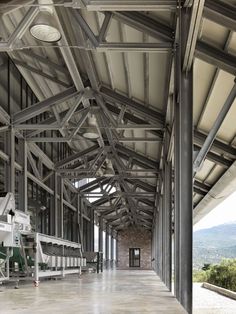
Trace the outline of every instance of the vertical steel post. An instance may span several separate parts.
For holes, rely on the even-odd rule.
[[[176,197],[175,201],[176,209],[176,228],[175,232],[176,238],[176,271],[177,275],[176,286],[177,298],[189,314],[192,314],[192,222],[193,202],[192,198],[193,194],[193,98],[193,87],[192,83],[193,75],[193,71],[192,67],[188,72],[182,72],[182,62],[184,55],[186,41],[188,20],[188,13],[185,8],[181,8],[179,16],[180,30],[179,38],[180,48],[180,54],[177,55],[176,80],[176,85],[178,93],[175,104],[175,165],[176,169],[175,178],[175,191]]]
[[[192,221],[193,203],[192,197],[193,193],[193,167],[192,158],[193,146],[192,113],[192,69],[186,74],[182,72],[181,79],[181,87],[180,130],[180,148],[180,193],[180,248],[180,303],[184,306],[188,313],[192,313],[192,229],[193,225]]]
[[[64,238],[64,209],[63,198],[64,182],[63,178],[61,176],[60,181],[60,214],[61,222],[60,220],[61,234],[61,238]]]
[[[54,233],[57,238],[58,236],[58,202],[57,198],[58,192],[58,176],[56,172],[54,172],[54,181],[53,179],[54,183],[54,211],[53,209],[54,215]]]
[[[114,261],[114,241],[113,234],[111,231],[111,240],[110,249],[111,253],[110,256],[111,258],[110,257],[111,261],[111,267],[113,267]]]
[[[164,196],[160,195],[159,202],[159,275],[161,280],[163,280],[163,208],[162,203],[163,205],[163,197]]]
[[[118,266],[119,260],[119,241],[118,234],[116,234],[116,266]]]
[[[166,271],[166,259],[165,261],[166,255],[166,224],[165,203],[165,197],[166,197],[164,193],[165,193],[164,187],[165,183],[165,168],[162,173],[162,179],[163,177],[162,185],[163,183],[163,188],[162,203],[161,201],[162,209],[161,207],[162,213],[162,280],[166,285],[166,277],[165,279]]]
[[[6,167],[6,187],[5,187],[7,192],[11,192],[15,194],[15,132],[13,128],[12,128],[7,132],[6,133],[6,139],[5,143],[6,147],[5,148],[6,152],[9,157],[9,163]]]
[[[109,228],[110,227],[106,226],[106,231],[105,244],[106,248],[105,252],[106,266],[108,269],[109,265]]]
[[[90,222],[90,251],[94,251],[94,209],[91,209]]]
[[[159,201],[157,207],[158,205],[157,218],[157,253],[156,251],[157,257],[157,263],[156,261],[157,272],[160,278],[161,275],[160,272],[161,253],[160,243],[160,195],[159,197]]]
[[[102,216],[99,216],[99,232],[98,236],[99,246],[99,252],[103,252],[103,220]]]
[[[19,181],[19,209],[25,212],[27,211],[28,207],[28,188],[27,167],[27,142],[24,140],[19,139],[19,152],[20,162],[22,166],[22,173],[20,174]]]
[[[77,195],[77,209],[76,216],[77,214],[76,221],[76,226],[77,242],[80,243],[82,246],[82,239],[80,225],[80,209],[81,211],[80,204],[80,198],[78,193]]]
[[[166,254],[165,258],[166,268],[166,285],[171,292],[171,287],[172,265],[172,165],[170,161],[166,161],[165,168],[165,193],[166,197],[165,198],[165,217],[166,231],[166,250],[165,254]]]
[[[81,196],[78,194],[79,209],[80,213],[80,218],[79,216],[80,221],[79,225],[80,229],[80,234],[81,246],[83,252],[84,250],[84,241],[83,226],[83,205]]]
[[[180,48],[177,44],[175,54],[175,86],[174,109],[174,284],[175,296],[179,301],[180,289],[180,202],[179,204],[180,198],[180,129],[180,119],[179,115],[180,107],[180,91],[179,89],[181,68],[180,55]]]
[[[169,290],[171,291],[171,283],[172,261],[172,166],[171,161],[168,160],[169,137],[168,130],[165,135],[164,152],[164,204],[165,226],[165,283]]]

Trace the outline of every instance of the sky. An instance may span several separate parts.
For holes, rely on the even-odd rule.
[[[217,206],[208,214],[195,225],[194,226],[194,231],[196,231],[202,229],[211,228],[211,227],[232,222],[236,222],[236,192],[234,192],[227,198],[221,203]]]

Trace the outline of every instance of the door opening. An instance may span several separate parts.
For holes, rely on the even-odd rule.
[[[129,267],[140,267],[140,248],[130,248],[129,251]]]

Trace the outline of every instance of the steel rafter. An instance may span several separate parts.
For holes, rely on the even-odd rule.
[[[228,3],[218,0],[219,1],[210,0],[206,0],[205,2],[204,13],[204,17],[217,23],[225,27],[234,31],[236,31],[236,22],[235,18],[236,14],[236,8]]]
[[[55,167],[59,168],[60,167],[64,167],[76,161],[82,157],[84,157],[92,153],[98,152],[99,146],[100,145],[96,144],[86,149],[85,150],[72,155],[60,161],[55,164]]]
[[[50,110],[51,106],[58,104],[78,95],[80,93],[76,91],[75,87],[70,87],[64,91],[51,97],[44,100],[24,109],[17,113],[13,115],[13,120],[14,124],[16,124],[21,123],[30,119],[48,110]],[[81,98],[83,94],[82,92],[81,96]]]
[[[220,128],[223,122],[233,103],[236,97],[236,81],[228,96],[225,102],[212,127],[209,132],[209,133],[196,158],[194,161],[194,171],[198,171],[199,168],[206,157],[206,156],[210,149],[213,143],[218,131]]]
[[[100,91],[101,95],[106,99],[106,101],[113,103],[119,103],[122,105],[126,105],[128,109],[129,108],[131,109],[138,114],[145,117],[147,119],[156,123],[159,123],[160,126],[163,126],[163,122],[164,123],[162,114],[150,108],[131,99],[104,86],[101,86]]]
[[[234,75],[236,74],[236,62],[234,56],[228,53],[214,47],[202,41],[198,40],[196,46],[195,52],[195,56],[209,63],[214,65],[219,68]],[[125,22],[130,26],[140,31],[145,33],[150,36],[153,36],[155,31],[155,37],[160,40],[160,36],[169,36],[169,40],[173,40],[173,30],[169,27],[158,21],[157,21],[142,13],[134,13],[136,14],[128,17],[130,18],[125,20],[122,16],[121,21]],[[115,18],[119,19],[122,13],[121,11]],[[152,24],[153,30],[150,29],[150,24]]]

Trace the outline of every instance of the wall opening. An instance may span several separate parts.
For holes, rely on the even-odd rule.
[[[130,248],[129,251],[129,267],[140,267],[140,248]]]

